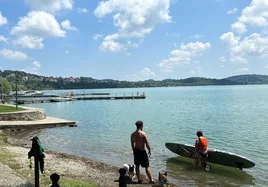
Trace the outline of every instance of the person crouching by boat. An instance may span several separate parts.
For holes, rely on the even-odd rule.
[[[195,143],[194,160],[194,167],[197,168],[199,164],[199,161],[201,161],[202,166],[205,167],[206,167],[206,166],[205,162],[207,157],[208,157],[208,139],[204,137],[203,136],[203,132],[198,130],[196,134],[198,138],[196,139]]]

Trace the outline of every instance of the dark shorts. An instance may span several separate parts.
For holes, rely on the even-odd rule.
[[[141,166],[146,168],[149,167],[149,161],[147,153],[145,150],[134,149],[134,164],[137,166],[141,165]]]
[[[206,151],[204,152],[199,152],[200,155],[204,158],[206,158],[208,156],[208,152]]]

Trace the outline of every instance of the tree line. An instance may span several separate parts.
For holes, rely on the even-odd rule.
[[[67,78],[59,77],[53,77],[41,76],[21,71],[16,71],[8,70],[0,71],[0,76],[2,77],[3,93],[8,95],[11,91],[15,91],[17,81],[18,85],[18,90],[39,90],[62,89],[87,89],[110,88],[123,88],[146,87],[164,87],[187,86],[193,86],[216,85],[230,85],[253,84],[268,84],[268,75],[242,75],[219,79],[199,77],[192,77],[184,79],[173,79],[155,80],[151,79],[143,81],[124,81],[109,79],[102,79],[100,80],[89,77],[81,77],[75,78],[71,77]]]

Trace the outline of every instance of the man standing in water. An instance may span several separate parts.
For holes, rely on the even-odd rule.
[[[201,162],[202,166],[206,167],[205,162],[208,155],[208,151],[207,153],[208,147],[208,142],[207,138],[203,137],[203,135],[202,131],[198,131],[196,134],[198,138],[196,140],[195,144],[194,161],[194,167],[197,168],[199,163],[199,159]]]
[[[149,143],[145,132],[142,131],[143,127],[143,123],[142,121],[138,121],[135,123],[137,128],[136,131],[131,134],[131,146],[133,151],[134,157],[134,161],[136,173],[138,179],[138,183],[141,183],[139,166],[144,167],[147,175],[149,179],[149,183],[153,183],[155,182],[152,178],[152,176],[149,165],[149,161],[148,156],[151,156],[151,151]],[[145,145],[147,149],[148,149],[148,155],[145,149]]]

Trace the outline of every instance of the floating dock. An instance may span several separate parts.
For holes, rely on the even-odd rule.
[[[103,96],[105,97],[75,97],[70,100],[70,101],[83,100],[116,100],[133,99],[144,99],[147,97],[143,96],[119,96],[109,97]],[[40,103],[44,103],[59,102],[52,99],[48,99],[44,98],[42,99],[26,100],[18,100],[18,104],[27,104]],[[13,102],[16,103],[16,101]],[[63,102],[62,100],[61,102]]]
[[[47,95],[31,97],[27,96],[19,96],[18,99],[18,104],[27,104],[42,103],[61,102],[82,100],[120,100],[139,99],[144,99],[146,98],[145,93],[142,93],[141,95],[137,92],[138,93],[126,94],[120,94],[114,93],[112,94],[108,93],[96,94],[98,93],[88,94],[73,94],[69,101],[68,98],[70,97],[66,96],[60,98],[65,98],[67,99],[64,101],[64,99],[61,101],[57,101],[56,97],[61,97],[58,95]],[[13,100],[16,105],[16,101],[14,98]]]
[[[45,94],[43,95],[18,95],[18,98],[41,98],[58,97],[62,95],[57,94]],[[98,92],[94,93],[94,92],[92,93],[76,93],[73,95],[78,96],[89,96],[87,95],[96,96],[94,95],[100,96],[104,96],[111,95],[111,93],[96,93]],[[9,97],[6,98],[9,98],[16,97],[15,93],[14,95],[13,95]],[[63,94],[63,95],[67,95],[65,94],[67,93]]]

